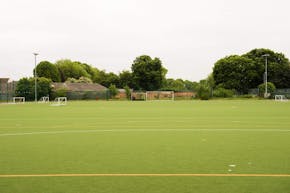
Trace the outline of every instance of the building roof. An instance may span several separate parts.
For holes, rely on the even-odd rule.
[[[2,84],[7,83],[8,83],[9,78],[0,78],[0,83],[4,83]]]
[[[54,90],[65,89],[69,91],[102,91],[107,90],[107,88],[99,84],[95,83],[54,83],[56,82],[52,83],[52,86]]]

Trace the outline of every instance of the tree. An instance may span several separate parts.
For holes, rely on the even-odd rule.
[[[40,77],[44,77],[50,79],[54,82],[60,82],[60,75],[58,70],[56,66],[53,64],[47,61],[41,61],[36,67],[37,76]]]
[[[66,59],[64,60],[60,60],[56,62],[56,66],[58,69],[60,73],[61,77],[61,81],[63,82],[67,80],[69,78],[73,78],[78,79],[83,76],[83,77],[87,77],[90,78],[90,76],[87,72],[79,62],[74,62],[70,60]]]
[[[184,83],[186,90],[191,91],[193,91],[195,87],[194,86],[194,82],[188,81],[190,80],[185,80]]]
[[[92,80],[90,78],[86,77],[81,77],[78,79],[73,78],[69,78],[64,82],[75,83],[92,83]]]
[[[111,72],[110,73],[106,73],[103,69],[102,71],[99,71],[97,77],[93,80],[96,80],[93,82],[96,82],[106,87],[108,87],[112,84],[119,87],[120,86],[119,81],[119,76]]]
[[[18,96],[25,97],[26,100],[31,100],[33,99],[32,90],[34,85],[32,85],[30,79],[28,78],[21,78],[17,83],[15,92],[17,97]]]
[[[115,85],[111,84],[109,87],[109,91],[111,96],[111,98],[113,98],[118,94],[118,90]]]
[[[211,97],[211,90],[210,83],[206,80],[201,80],[197,86],[196,89],[196,97],[202,100],[209,100]]]
[[[16,86],[16,95],[19,96],[25,97],[26,100],[34,100],[35,94],[35,83],[34,78],[23,78],[19,80]],[[49,96],[51,93],[51,88],[50,83],[51,85],[51,80],[43,77],[39,77],[41,78],[37,78],[37,93],[38,99],[44,96]]]
[[[135,89],[152,91],[153,90],[157,90],[161,88],[163,83],[164,82],[167,71],[165,68],[163,68],[161,60],[157,58],[152,59],[151,57],[146,55],[142,55],[142,56],[137,57],[134,61],[131,67],[132,71],[132,76],[135,83]]]
[[[50,96],[51,92],[51,80],[43,77],[41,77],[37,79],[37,96],[40,98],[46,96]],[[34,83],[34,78],[33,81]]]
[[[213,77],[216,85],[218,85],[226,89],[236,90],[237,91],[241,93],[247,93],[249,88],[256,88],[259,82],[259,73],[257,72],[255,64],[253,60],[243,56],[233,55],[221,59],[216,62],[213,69]]]
[[[179,91],[185,91],[186,89],[184,81],[181,79],[166,79],[164,82],[162,89],[163,90]]]
[[[262,48],[260,49],[254,49],[244,55],[243,56],[253,60],[255,63],[255,68],[258,75],[257,79],[256,84],[253,88],[256,88],[259,84],[263,83],[263,77],[265,70],[265,57],[262,56],[266,54],[268,55],[267,59],[268,65],[268,81],[274,83],[277,88],[289,88],[290,86],[290,63],[288,58],[286,58],[284,54],[275,52],[271,50]]]
[[[124,86],[134,87],[133,79],[132,77],[132,73],[129,71],[121,71],[123,72],[119,73],[119,83],[120,87],[126,87]]]
[[[267,93],[271,95],[270,96],[274,93],[276,89],[275,85],[271,82],[267,82],[267,89]],[[263,83],[258,86],[259,91],[259,95],[260,97],[264,97],[266,85],[265,83]]]
[[[130,87],[126,86],[124,87],[125,91],[127,100],[128,99],[130,99],[131,95],[131,91]]]

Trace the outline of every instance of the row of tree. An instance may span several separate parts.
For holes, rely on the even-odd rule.
[[[243,55],[233,55],[225,57],[219,60],[214,64],[213,71],[207,78],[197,83],[191,81],[179,79],[166,79],[167,69],[162,66],[162,61],[158,58],[152,58],[146,55],[139,56],[133,62],[131,66],[131,71],[127,70],[116,74],[111,72],[107,73],[105,70],[101,70],[88,64],[66,59],[57,61],[55,64],[47,61],[43,61],[38,64],[36,68],[37,75],[42,79],[38,79],[39,85],[38,92],[49,91],[49,89],[42,89],[41,86],[49,85],[48,82],[75,82],[98,83],[114,90],[113,88],[122,88],[147,91],[156,90],[189,91],[196,91],[198,97],[206,99],[212,96],[219,97],[230,97],[236,94],[246,94],[250,88],[256,88],[264,82],[265,74],[265,63],[267,59],[268,73],[268,81],[273,83],[273,86],[279,88],[290,88],[290,64],[289,60],[284,54],[275,52],[268,49],[255,49]],[[19,81],[19,85],[16,91],[21,94],[29,92],[31,99],[34,94],[33,83],[34,79],[24,78]],[[39,95],[45,96],[45,93],[39,93]]]
[[[221,87],[234,90],[240,93],[247,93],[249,89],[257,87],[264,82],[265,75],[265,71],[266,59],[267,61],[267,75],[268,81],[273,83],[277,88],[290,88],[290,64],[289,59],[285,57],[285,55],[281,53],[277,53],[271,50],[267,49],[255,49],[241,56],[235,55],[228,56],[217,61],[214,66],[212,76],[213,74],[214,86],[217,87]]]
[[[37,65],[36,70],[38,77],[44,77],[50,79],[54,82],[77,82],[98,83],[104,86],[109,87],[110,85],[114,85],[118,88],[123,88],[127,86],[136,90],[172,90],[176,91],[193,90],[194,84],[193,82],[187,80],[177,79],[166,79],[167,70],[162,66],[162,61],[158,58],[152,58],[146,55],[143,55],[136,58],[133,62],[131,67],[131,71],[126,70],[121,72],[117,74],[111,72],[107,73],[105,70],[101,70],[88,64],[75,61],[72,61],[67,59],[58,61],[54,64],[48,61],[42,61]]]
[[[290,63],[288,58],[286,58],[284,54],[275,52],[268,49],[254,49],[249,52],[240,56],[238,55],[233,55],[225,57],[219,60],[214,64],[213,71],[206,79],[200,81],[195,88],[197,92],[197,97],[204,99],[208,99],[212,97],[231,97],[236,94],[247,94],[250,89],[258,88],[258,95],[263,96],[265,87],[266,63],[267,65],[267,87],[269,92],[274,92],[276,88],[290,88]],[[251,97],[250,95],[246,96],[244,97]]]

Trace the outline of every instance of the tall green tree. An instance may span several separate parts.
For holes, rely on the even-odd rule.
[[[23,77],[25,78],[21,78],[17,83],[15,92],[16,96],[26,97],[24,98],[27,100],[32,100],[33,98],[32,89],[33,91],[34,85],[35,84],[31,84],[31,82],[29,78]]]
[[[56,66],[58,69],[60,73],[61,77],[61,81],[63,82],[65,81],[69,78],[73,78],[78,79],[83,76],[84,77],[86,77],[90,78],[90,76],[89,74],[79,62],[74,62],[70,60],[66,59],[64,60],[60,60],[56,62]]]
[[[119,82],[121,89],[122,87],[125,88],[123,87],[128,86],[132,88],[134,87],[134,84],[132,74],[130,71],[121,71],[123,72],[119,73],[119,81],[121,82]]]
[[[258,76],[256,80],[255,79],[256,85],[252,88],[256,88],[259,84],[263,83],[263,77],[265,70],[265,62],[266,58],[262,56],[266,54],[268,55],[267,59],[268,65],[268,81],[274,83],[274,85],[278,88],[289,88],[290,86],[290,63],[288,58],[286,58],[284,54],[275,52],[269,49],[266,49],[262,48],[260,49],[254,49],[244,55],[243,56],[253,60],[255,64],[255,69]]]
[[[259,78],[260,74],[257,72],[255,64],[253,60],[243,56],[233,55],[221,59],[216,62],[213,69],[213,77],[216,85],[220,86],[227,89],[233,89],[241,93],[247,93],[248,89],[252,88],[256,88],[259,83]]]
[[[136,58],[131,66],[133,79],[136,85],[134,85],[135,89],[148,90],[148,91],[157,90],[161,88],[163,83],[164,82],[167,71],[162,65],[161,59],[157,58],[152,59],[151,57],[146,55],[143,55]]]
[[[181,79],[176,79],[176,80],[171,78],[170,79],[166,79],[164,82],[162,89],[163,90],[181,91],[185,91],[186,89],[184,81]]]
[[[16,86],[16,95],[19,96],[25,97],[25,99],[29,101],[34,100],[35,94],[35,83],[34,78],[23,78],[19,80]],[[38,99],[44,96],[49,96],[51,93],[51,79],[43,78],[45,77],[39,77],[41,78],[37,78],[37,93]]]
[[[56,66],[48,61],[41,61],[36,67],[37,76],[40,77],[44,77],[50,79],[54,82],[60,82],[61,79],[60,76],[59,72]]]

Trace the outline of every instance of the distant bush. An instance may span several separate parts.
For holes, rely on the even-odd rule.
[[[52,91],[51,98],[53,99],[59,97],[67,97],[67,90],[64,88],[62,88],[57,90],[53,92]]]
[[[109,91],[110,91],[111,98],[115,98],[115,97],[119,92],[115,85],[111,84],[109,87]]]
[[[126,94],[126,98],[129,99],[131,98],[131,91],[129,87],[127,86],[124,87]]]
[[[234,91],[232,90],[227,89],[220,87],[216,89],[215,89],[213,93],[214,98],[215,97],[222,98],[229,98],[233,97],[234,93]]]
[[[199,84],[197,88],[197,93],[196,97],[202,100],[209,100],[211,97],[211,92],[209,87],[207,86],[209,85]]]
[[[269,92],[270,96],[274,93],[276,89],[275,85],[271,82],[267,82],[267,92],[268,94]],[[264,97],[265,89],[265,83],[261,84],[258,86],[259,91],[259,95],[260,97]]]

